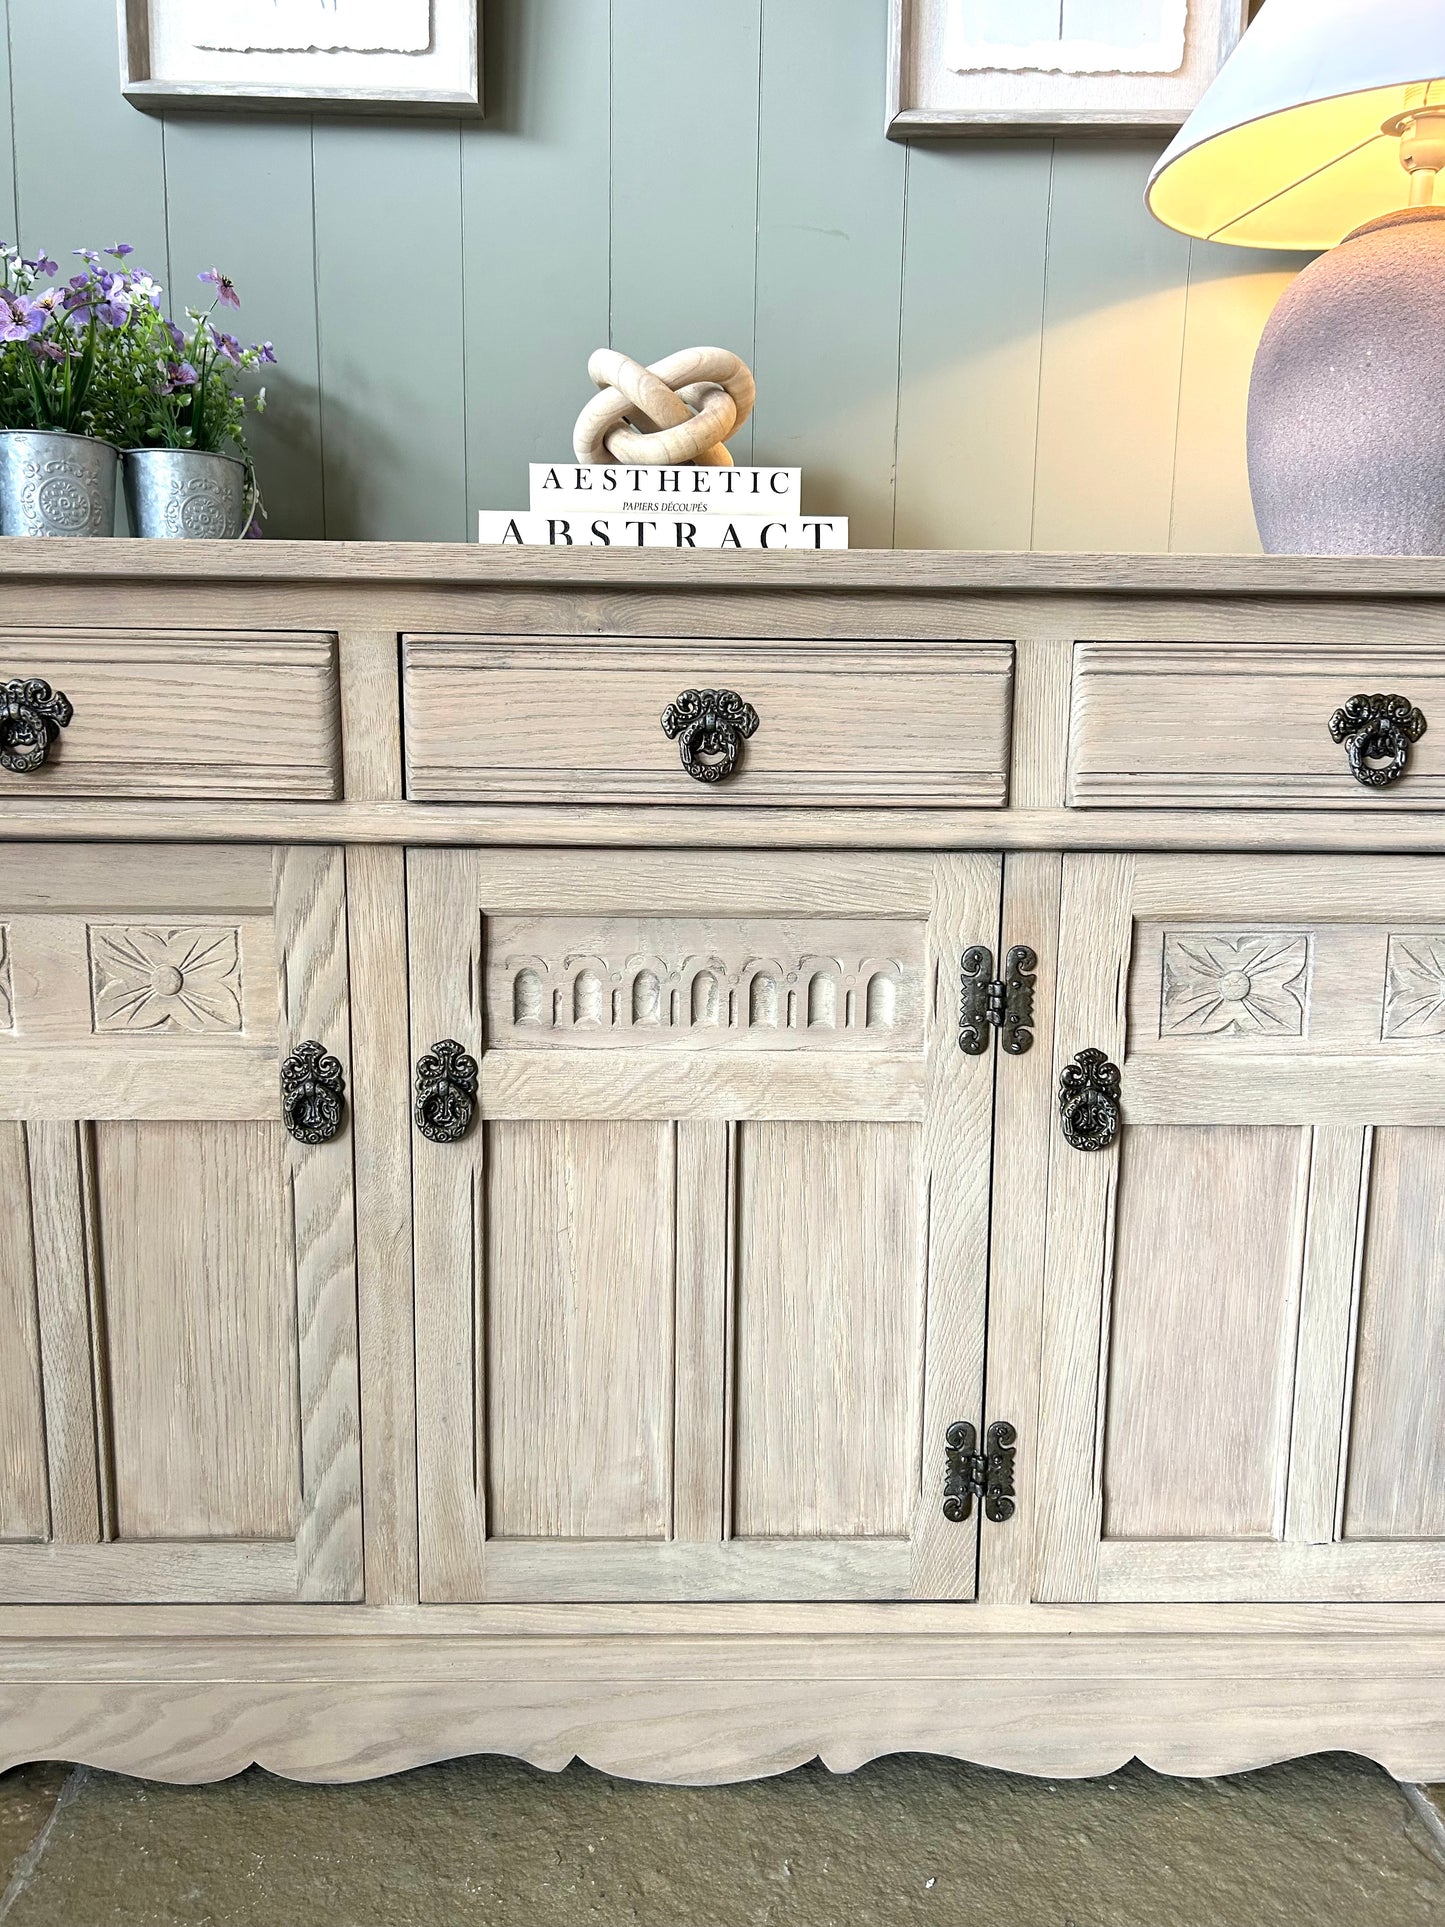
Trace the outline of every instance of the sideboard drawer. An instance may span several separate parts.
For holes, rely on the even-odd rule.
[[[783,641],[540,642],[534,639],[409,636],[403,642],[408,794],[418,800],[705,804],[1002,806],[1006,799],[1013,655],[1012,644],[813,644]],[[693,748],[695,765],[727,763],[728,752],[687,733],[697,716],[677,699],[694,691],[735,693],[743,706],[743,731],[734,732],[735,765],[722,780],[690,775],[683,758]]]
[[[1445,651],[1433,645],[1363,642],[1343,646],[1298,644],[1079,643],[1075,653],[1068,796],[1078,807],[1197,807],[1279,809],[1435,808],[1445,802]],[[1413,720],[1395,742],[1404,771],[1381,783],[1382,758],[1356,752],[1363,773],[1358,778],[1351,766],[1352,723],[1331,721],[1356,696],[1399,696],[1427,725],[1422,735]]]
[[[57,731],[42,765],[26,770],[0,769],[0,798],[65,797],[275,799],[327,800],[339,795],[339,705],[335,637],[324,634],[230,632],[50,631],[0,632],[0,685],[41,680],[70,705],[71,721]]]

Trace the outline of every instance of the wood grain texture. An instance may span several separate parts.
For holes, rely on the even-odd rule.
[[[69,698],[76,713],[40,769],[25,774],[0,773],[0,797],[8,800],[74,796],[334,798],[340,794],[335,645],[330,636],[56,633],[42,635],[0,634],[0,668],[7,677],[41,677]]]
[[[9,1203],[0,1221],[0,1540],[42,1541],[49,1536],[49,1478],[47,1464],[34,1243],[31,1220],[30,1175],[23,1127],[12,1124],[0,1127],[0,1190]]]
[[[1344,1408],[1348,1390],[1361,1234],[1364,1227],[1364,1171],[1370,1133],[1361,1128],[1321,1126],[1313,1131],[1307,1237],[1302,1279],[1286,1525],[1287,1539],[1326,1545],[1337,1536],[1343,1450]]]
[[[345,795],[350,799],[399,799],[402,794],[400,695],[396,636],[390,631],[349,631],[339,637],[342,750]]]
[[[87,1151],[79,1126],[70,1120],[29,1121],[25,1130],[43,1391],[51,1541],[58,1547],[92,1548],[100,1538],[102,1523],[102,1462],[98,1432],[90,1270],[95,1258],[88,1239],[82,1167]]]
[[[1085,807],[1359,808],[1362,796],[1386,810],[1434,805],[1445,797],[1445,741],[1428,733],[1411,749],[1407,774],[1387,791],[1365,791],[1350,772],[1345,749],[1329,735],[1330,717],[1353,695],[1366,689],[1405,694],[1427,714],[1445,714],[1445,653],[1428,643],[1378,643],[1362,637],[1356,647],[1152,647],[1083,643],[1078,648],[1071,741],[1069,801]],[[1237,725],[1245,709],[1253,720],[1248,730]]]
[[[352,1025],[351,1108],[357,1241],[357,1332],[360,1387],[363,1519],[367,1600],[378,1607],[418,1599],[416,1338],[411,1239],[410,1092],[405,857],[401,849],[364,846],[345,851],[348,955],[351,996],[361,1018]]]
[[[919,1134],[915,1127],[864,1123],[746,1123],[739,1129],[738,1200],[736,1426],[732,1530],[738,1538],[907,1538],[917,1485],[916,1442],[921,1430],[925,1236]]]
[[[488,1191],[482,1264],[478,1380],[490,1533],[494,1539],[662,1539],[671,1531],[673,1226],[676,1207],[674,1130],[668,1123],[559,1122],[494,1124],[488,1128]]]
[[[1363,1249],[1343,1531],[1348,1540],[1445,1540],[1445,1397],[1435,1365],[1445,1333],[1445,1298],[1441,1286],[1442,1251],[1445,1247],[1445,1129],[1437,1127],[1376,1130],[1369,1176],[1369,1219]]]
[[[297,1417],[300,1453],[300,1509],[296,1524],[298,1581],[302,1597],[346,1600],[362,1597],[362,1534],[358,1367],[356,1242],[352,1135],[345,1129],[327,1144],[302,1146],[288,1136],[284,1169],[294,1287]],[[306,1040],[319,1040],[349,1065],[351,1040],[344,855],[337,849],[283,849],[276,858],[276,937],[282,990],[277,1046],[282,1060]]]
[[[298,1522],[299,1422],[296,1401],[296,1327],[279,1180],[282,1130],[278,1123],[211,1124],[134,1121],[97,1125],[95,1134],[118,1530],[122,1540],[291,1539]]]
[[[790,652],[786,647],[737,645],[705,654],[684,643],[580,652],[560,646],[539,660],[530,645],[408,637],[403,642],[408,792],[416,800],[630,801],[680,805],[882,802],[999,803],[1005,794],[1012,651],[1004,644],[905,654],[885,649]],[[701,783],[689,776],[661,726],[662,712],[687,688],[735,689],[762,719],[726,783]]]
[[[726,1536],[727,1496],[731,1489],[734,1288],[736,1171],[736,1125],[723,1120],[677,1123],[676,1242],[673,1332],[674,1431],[672,1481],[672,1539],[681,1542],[717,1543]]]
[[[1292,1397],[1308,1133],[1243,1126],[1197,1130],[1151,1128],[1130,1124],[1121,1160],[1109,1307],[1108,1374],[1103,1442],[1104,1532],[1109,1540],[1276,1538],[1281,1533]]]
[[[1372,1758],[1401,1780],[1437,1780],[1445,1769],[1445,1727],[1438,1712],[1443,1664],[1438,1640],[1320,1647],[1309,1639],[1210,1640],[1158,1634],[1060,1644],[1026,1639],[905,1639],[827,1642],[811,1651],[761,1640],[649,1642],[638,1679],[610,1641],[572,1649],[563,1641],[468,1646],[443,1639],[386,1645],[380,1679],[338,1677],[336,1661],[318,1675],[315,1642],[300,1642],[307,1678],[276,1677],[297,1642],[269,1641],[274,1670],[220,1678],[154,1677],[92,1680],[66,1673],[0,1686],[1,1762],[76,1755],[97,1768],[186,1783],[225,1778],[256,1762],[282,1776],[312,1782],[361,1780],[452,1755],[502,1751],[555,1771],[577,1757],[619,1777],[709,1785],[787,1771],[815,1758],[839,1772],[892,1752],[933,1752],[1007,1770],[1071,1777],[1110,1772],[1136,1758],[1156,1770],[1194,1777],[1236,1774],[1309,1751],[1348,1750]],[[427,1677],[418,1677],[419,1648],[435,1652]],[[205,1657],[234,1660],[234,1651],[213,1643]]]

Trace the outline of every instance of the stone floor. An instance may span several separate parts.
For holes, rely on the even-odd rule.
[[[302,1787],[253,1772],[220,1787],[174,1788],[46,1765],[0,1776],[0,1921],[9,1927],[510,1927],[910,1927],[1251,1927],[1440,1927],[1445,1918],[1445,1808],[1357,1760],[1336,1755],[1215,1782],[1166,1780],[1137,1767],[1094,1782],[1036,1782],[922,1757],[885,1760],[844,1778],[811,1767],[772,1781],[712,1790],[654,1788],[614,1781],[581,1766],[554,1777],[497,1759],[446,1764],[367,1786]]]

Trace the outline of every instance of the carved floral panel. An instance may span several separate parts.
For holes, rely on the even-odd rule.
[[[1445,933],[1413,933],[1409,935],[1392,935],[1389,941],[1383,1027],[1384,1039],[1445,1036]]]
[[[242,1031],[240,944],[238,928],[227,926],[150,926],[119,924],[91,924],[89,931],[93,1026],[97,1032],[173,1032],[233,1034]]]
[[[1306,1033],[1312,941],[1305,933],[1169,932],[1164,940],[1161,1036],[1303,1037]]]
[[[0,924],[0,1031],[11,1031],[14,1027],[13,996],[10,951],[9,926]]]
[[[752,919],[726,923],[702,920],[621,918],[588,921],[541,917],[496,919],[489,927],[487,980],[490,1036],[510,1046],[648,1045],[720,1048],[741,1044],[766,1048],[909,1048],[922,1039],[922,925]]]

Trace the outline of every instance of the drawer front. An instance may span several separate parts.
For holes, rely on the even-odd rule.
[[[1310,646],[1091,642],[1075,646],[1068,800],[1078,807],[1218,807],[1282,809],[1435,808],[1445,802],[1445,649],[1393,643]],[[1352,772],[1348,731],[1338,742],[1330,729],[1333,716],[1354,696],[1398,695],[1422,713],[1427,730],[1407,747],[1404,773],[1383,788],[1360,782]]]
[[[42,766],[23,772],[0,770],[0,797],[233,798],[327,800],[340,795],[339,712],[335,638],[319,634],[48,632],[0,633],[0,681],[42,679],[70,702],[73,718],[57,735]]]
[[[794,642],[539,643],[533,639],[412,637],[403,643],[408,794],[420,800],[705,804],[998,806],[1005,803],[1013,649],[1011,644],[802,646]],[[684,731],[670,741],[661,718],[685,691],[733,690],[759,719],[726,781],[699,781],[683,767]]]

